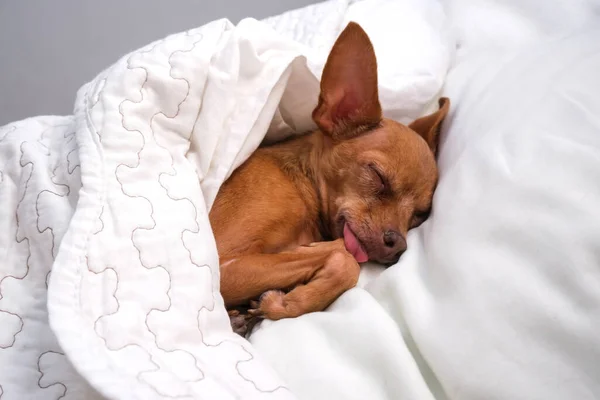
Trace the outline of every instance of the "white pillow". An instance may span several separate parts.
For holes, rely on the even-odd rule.
[[[455,104],[443,135],[439,162],[441,177],[434,201],[434,213],[421,229],[412,233],[409,248],[398,267],[385,271],[368,289],[416,342],[412,353],[422,356],[439,381],[444,397],[463,400],[498,399],[600,399],[600,221],[600,29],[596,29],[564,39],[537,45],[519,53],[504,56],[490,52],[471,57],[456,66],[449,75],[445,92]],[[398,298],[384,294],[398,293]]]
[[[459,48],[459,53],[466,49],[498,47],[507,48],[524,47],[534,44],[541,39],[560,36],[581,28],[583,25],[597,23],[600,4],[597,0],[552,0],[548,1],[534,0],[440,0],[444,5]]]
[[[285,37],[295,40],[307,46],[308,64],[315,75],[320,77],[330,50],[338,35],[351,20],[360,24],[371,37],[378,60],[379,88],[380,99],[384,113],[388,117],[407,123],[425,113],[425,109],[436,100],[443,84],[454,53],[455,44],[453,38],[449,33],[449,25],[441,3],[437,0],[329,0],[266,19],[265,22]]]

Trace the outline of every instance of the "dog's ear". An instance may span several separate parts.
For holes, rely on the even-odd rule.
[[[328,57],[323,73],[321,83],[321,91],[318,104],[312,115],[313,119],[322,132],[336,140],[343,140],[357,135],[365,128],[378,124],[383,118],[378,96],[377,77],[377,63],[372,43],[363,29],[356,23],[350,22],[337,39]]]
[[[437,149],[439,141],[439,132],[444,119],[448,113],[450,105],[450,99],[443,97],[439,99],[439,108],[436,112],[420,118],[411,123],[408,128],[410,128],[421,136],[427,143],[434,154],[437,155]]]

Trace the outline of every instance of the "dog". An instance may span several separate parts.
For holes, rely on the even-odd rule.
[[[377,63],[373,47],[368,36],[358,24],[351,22],[340,34],[329,55],[323,72],[318,103],[312,114],[318,130],[271,145],[259,147],[247,161],[234,171],[219,191],[209,215],[220,258],[220,288],[235,332],[248,335],[254,322],[262,318],[277,320],[324,310],[345,291],[357,285],[360,263],[370,260],[389,265],[395,263],[407,248],[406,237],[408,230],[419,226],[429,215],[438,178],[436,155],[440,127],[451,105],[447,98],[439,99],[439,110],[406,126],[383,117],[378,95]]]

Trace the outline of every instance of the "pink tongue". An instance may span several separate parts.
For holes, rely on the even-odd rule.
[[[344,241],[346,249],[353,255],[357,262],[361,263],[368,261],[368,255],[357,239],[353,232],[349,228],[348,224],[345,223],[343,233],[344,237]]]

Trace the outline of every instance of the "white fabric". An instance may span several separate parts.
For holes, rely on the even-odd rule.
[[[439,161],[442,174],[435,198],[435,215],[416,236],[413,250],[404,260],[403,269],[392,270],[372,291],[396,291],[401,294],[400,308],[415,342],[442,384],[448,397],[454,399],[596,399],[600,397],[600,337],[597,332],[600,321],[600,251],[597,238],[600,234],[600,216],[597,205],[600,201],[600,102],[598,95],[600,62],[600,30],[596,29],[551,43],[540,43],[524,52],[504,57],[483,54],[472,57],[454,68],[447,81],[447,92],[458,104],[448,124]],[[381,296],[380,301],[392,310],[399,307]]]
[[[269,140],[314,127],[309,117],[318,95],[318,82],[301,55],[309,56],[311,69],[325,62],[308,48],[273,33],[268,24],[278,26],[275,18],[266,24],[246,19],[236,27],[223,20],[160,40],[124,57],[79,91],[73,117],[40,117],[10,124],[0,129],[0,250],[3,257],[0,272],[0,394],[1,399],[162,399],[295,398],[249,342],[233,334],[218,291],[218,258],[207,215],[221,182],[256,148],[269,128]],[[414,85],[408,89],[392,73],[381,79],[382,91],[394,91],[417,102],[412,112],[420,112],[441,88],[449,57],[428,55],[414,60],[388,58],[383,68],[401,67],[414,75]],[[336,2],[336,24],[327,27],[338,33],[360,3],[382,6],[381,14],[373,11],[360,22],[385,18],[392,6],[380,0],[353,4]],[[306,15],[295,24],[306,27],[290,37],[302,40],[309,33],[326,48],[336,34],[322,33]],[[412,52],[376,31],[371,22],[377,52]],[[437,42],[430,35],[422,44],[425,53],[437,48],[449,54],[438,31]],[[403,104],[387,103],[386,113],[403,113]],[[433,72],[430,78],[419,80],[426,65]],[[315,8],[325,10],[333,4],[326,3]],[[433,26],[424,36],[437,32]]]
[[[61,240],[67,229],[76,204],[81,185],[79,156],[75,134],[74,119],[70,117],[39,117],[8,125],[0,129],[0,357],[0,398],[43,400],[60,398],[70,400],[86,398],[92,400],[97,398],[87,384],[74,370],[48,325],[46,307],[46,292],[52,263],[58,252]]]
[[[596,0],[553,0],[549,1],[535,0],[442,0],[455,38],[460,52],[468,51],[478,51],[484,49],[492,49],[499,51],[517,48],[525,48],[549,39],[559,37],[580,29],[585,26],[597,24],[600,11],[600,2]]]
[[[415,235],[415,248],[403,261],[404,271],[393,270],[371,288],[372,294],[396,290],[402,297],[400,308],[382,296],[378,297],[386,308],[400,310],[416,346],[442,385],[446,397],[453,399],[596,399],[600,397],[600,339],[598,335],[600,300],[600,213],[596,210],[600,197],[600,100],[597,94],[600,87],[600,4],[596,1],[473,1],[451,0],[446,3],[459,41],[457,64],[448,76],[445,92],[455,104],[443,135],[439,163],[442,178],[436,192],[434,217]]]

